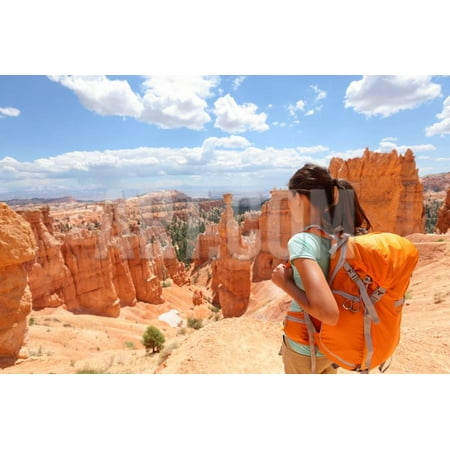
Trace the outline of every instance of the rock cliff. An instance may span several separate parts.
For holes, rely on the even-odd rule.
[[[438,216],[438,220],[436,226],[436,232],[444,234],[450,229],[450,187],[447,192],[446,198],[439,210]]]
[[[44,206],[40,208],[16,210],[31,226],[37,246],[36,258],[29,270],[29,284],[33,299],[33,308],[38,309],[49,307],[57,307],[64,304],[66,298],[70,303],[76,296],[72,274],[66,265],[61,250],[62,242],[54,236],[53,221],[49,214],[50,210],[49,206]]]
[[[330,162],[330,172],[334,177],[346,179],[352,183],[361,203],[373,226],[373,231],[384,231],[393,232],[404,236],[415,232],[423,233],[424,227],[423,186],[419,179],[413,152],[408,149],[404,155],[399,155],[395,149],[390,153],[382,153],[365,150],[363,157],[350,159],[346,161],[340,158],[332,158]]]
[[[199,266],[206,262],[211,260],[217,257],[220,242],[219,233],[219,229],[217,224],[208,224],[204,232],[199,234],[197,238],[197,242],[194,250],[193,257],[193,262],[194,266]]]
[[[175,250],[163,228],[157,225],[141,227],[136,221],[130,219],[124,202],[108,202],[95,206],[95,214],[70,214],[65,212],[55,228],[48,206],[37,208],[21,209],[17,211],[31,226],[38,247],[36,261],[29,267],[30,285],[34,310],[63,305],[72,312],[117,317],[122,306],[133,306],[139,301],[157,304],[163,303],[161,282],[170,277],[179,286],[189,283],[189,277],[182,263],[177,260]]]
[[[293,233],[293,229],[291,215],[288,204],[287,190],[272,190],[270,199],[263,206],[259,219],[258,234],[257,238],[258,246],[255,250],[256,256],[253,268],[252,279],[255,282],[270,279],[273,270],[279,263],[284,262],[288,259],[287,242]]]
[[[219,241],[219,249],[217,257],[213,262],[212,267],[212,289],[214,293],[213,303],[221,307],[224,318],[241,316],[246,311],[249,301],[251,286],[251,269],[255,248],[247,242],[241,235],[240,228],[233,214],[231,194],[224,194],[225,207],[218,225]]]
[[[28,285],[27,265],[34,261],[36,243],[30,225],[19,215],[13,211],[5,203],[0,203],[0,366],[9,365],[17,359],[27,334],[27,316],[31,310],[31,295]]]

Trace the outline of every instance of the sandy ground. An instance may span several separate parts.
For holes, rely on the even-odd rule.
[[[164,305],[151,305],[139,302],[135,307],[124,307],[118,319],[87,315],[74,315],[63,308],[49,309],[31,312],[28,336],[21,357],[14,366],[0,369],[0,373],[43,374],[109,373],[118,374],[283,374],[281,358],[278,354],[282,329],[282,318],[289,301],[271,282],[255,283],[248,311],[243,318],[224,319],[209,303],[194,307],[192,303],[192,287],[164,287],[163,296],[166,301]],[[419,247],[420,259],[411,281],[403,316],[402,337],[388,373],[395,374],[450,374],[450,235],[414,235],[409,237]],[[159,353],[147,355],[141,341],[147,325],[156,325],[166,336],[165,348]],[[203,327],[197,330],[186,326],[186,319],[183,326],[175,328],[157,319],[161,314],[176,308],[184,319],[193,316],[202,319]]]

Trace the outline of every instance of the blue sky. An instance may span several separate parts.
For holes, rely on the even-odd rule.
[[[67,76],[1,75],[0,81],[0,198],[72,194],[80,198],[119,197],[161,189],[178,189],[199,195],[208,195],[222,191],[268,192],[271,188],[284,187],[290,175],[305,162],[313,161],[326,166],[332,156],[348,158],[359,156],[366,147],[373,151],[413,150],[420,175],[450,171],[450,76],[396,76],[295,75],[157,76]]]

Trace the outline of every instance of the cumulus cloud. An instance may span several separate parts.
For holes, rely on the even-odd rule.
[[[441,135],[450,134],[450,96],[444,99],[442,112],[436,115],[436,117],[441,120],[427,127],[425,131],[426,136]]]
[[[123,80],[111,80],[104,76],[49,76],[51,80],[59,83],[67,88],[71,89],[77,96],[79,100],[85,108],[100,115],[106,115],[129,116],[137,118],[141,115],[143,107],[141,100],[132,90],[127,81]]]
[[[219,77],[193,77],[156,76],[146,77],[142,85],[142,94],[135,93],[126,80],[113,80],[103,76],[49,76],[51,80],[57,82],[70,89],[75,93],[84,107],[100,115],[110,115],[126,117],[132,117],[138,120],[164,128],[179,128],[184,127],[197,130],[201,128],[212,119],[206,111],[207,105],[206,99],[212,95],[212,89],[218,85]]]
[[[230,132],[261,131],[265,131],[269,129],[269,127],[266,122],[267,116],[265,113],[257,113],[257,106],[252,103],[247,103],[239,105],[230,94],[226,94],[226,95],[216,100],[214,104],[215,107],[214,112],[217,117],[214,126],[225,131]]]
[[[369,117],[379,115],[383,117],[387,117],[404,110],[412,109],[425,102],[441,96],[441,86],[432,82],[430,76],[365,76],[360,80],[351,82],[347,88],[345,98],[345,107],[350,108]]]
[[[76,151],[30,161],[20,161],[11,157],[6,157],[0,160],[0,191],[4,192],[27,188],[39,190],[43,187],[47,189],[63,186],[67,189],[123,189],[138,188],[143,191],[152,189],[156,186],[170,188],[182,181],[187,184],[194,182],[213,188],[222,184],[237,189],[241,183],[252,183],[257,179],[270,188],[278,185],[284,186],[295,168],[310,160],[312,154],[327,151],[326,147],[266,148],[258,148],[241,136],[233,135],[226,137],[209,137],[200,146],[179,148],[159,147],[141,147],[133,149],[94,151]],[[321,163],[325,163],[325,157],[315,160]]]
[[[21,113],[19,109],[12,107],[0,107],[0,118],[11,117],[18,117],[20,114]]]
[[[206,111],[208,105],[205,99],[212,95],[212,90],[219,84],[219,77],[191,77],[187,76],[179,77],[174,76],[170,77],[156,76],[152,76],[147,78],[143,85],[145,92],[142,100],[143,110],[139,119],[145,122],[155,124],[163,128],[177,128],[184,127],[197,130],[202,129],[205,123],[209,122],[212,119]]]

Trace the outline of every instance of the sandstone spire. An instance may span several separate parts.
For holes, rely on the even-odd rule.
[[[395,149],[388,153],[374,152],[366,149],[362,157],[349,159],[345,161],[340,158],[332,158],[329,169],[333,177],[347,179],[353,185],[361,203],[373,226],[373,231],[385,231],[392,232],[402,235],[406,235],[418,232],[422,234],[424,230],[423,213],[423,186],[419,179],[412,150],[408,149],[404,155],[399,155]]]

